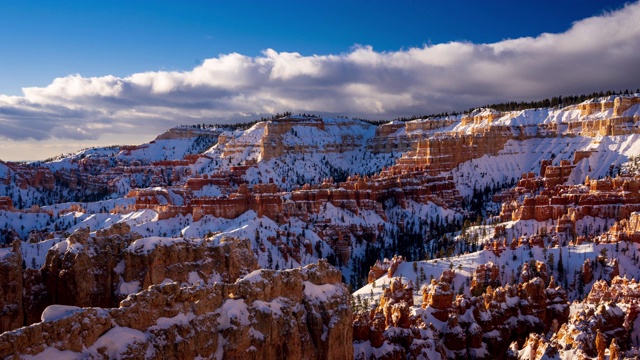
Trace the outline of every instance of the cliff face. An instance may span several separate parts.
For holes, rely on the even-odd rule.
[[[491,127],[486,129],[482,133],[468,134],[444,134],[437,136],[422,139],[418,143],[415,151],[409,151],[402,156],[398,161],[397,166],[402,167],[424,167],[429,174],[437,174],[443,171],[448,171],[460,164],[473,159],[479,158],[485,155],[494,155],[501,151],[508,140],[513,137],[511,130],[498,127]]]
[[[368,146],[369,150],[375,153],[382,153],[403,152],[417,149],[420,140],[432,135],[437,131],[456,123],[458,119],[452,116],[451,117],[432,119],[420,119],[406,122],[398,121],[394,121],[386,124],[382,124],[376,127],[375,135]]]
[[[361,148],[367,141],[368,133],[372,131],[373,126],[363,122],[355,120],[341,119],[337,121],[330,121],[317,118],[301,117],[291,117],[266,122],[264,136],[261,140],[261,160],[267,160],[281,156],[287,153],[303,154],[308,153],[342,153]],[[295,134],[295,138],[288,138],[283,135],[289,132]],[[297,142],[297,138],[305,139]]]
[[[23,325],[23,318],[24,314],[23,309],[23,298],[22,257],[19,250],[19,242],[15,242],[13,247],[9,252],[9,249],[1,249],[0,256],[0,279],[2,279],[2,286],[0,286],[0,307],[1,311],[0,318],[0,332],[3,332],[14,329]]]
[[[259,268],[247,241],[223,238],[219,245],[213,245],[205,241],[180,239],[145,238],[133,242],[122,252],[122,259],[117,270],[121,277],[119,293],[123,295],[128,295],[122,291],[129,284],[137,283],[139,288],[144,289],[152,285],[159,284],[168,278],[179,283],[191,283],[194,278],[203,281],[213,278],[220,278],[226,282],[231,282],[243,275]]]
[[[179,139],[186,139],[193,138],[198,136],[202,136],[210,138],[214,140],[218,138],[220,131],[203,130],[198,128],[192,127],[178,127],[170,129],[156,138],[156,140]]]
[[[36,167],[25,165],[18,163],[7,163],[8,167],[13,173],[13,183],[21,189],[26,189],[30,187],[47,190],[53,190],[55,183],[54,173],[49,169],[44,167]]]
[[[571,167],[568,163],[563,161],[560,167],[547,166],[542,168],[546,175],[543,179],[527,172],[519,182],[518,186],[499,195],[496,200],[503,200],[500,218],[505,221],[534,220],[541,222],[548,221],[555,221],[555,233],[576,233],[576,222],[587,217],[593,217],[613,220],[618,222],[609,232],[616,240],[625,240],[638,241],[640,237],[636,236],[637,220],[636,212],[640,211],[640,179],[636,177],[622,176],[597,180],[591,180],[587,177],[585,184],[571,185],[562,185],[571,172]],[[565,164],[568,170],[560,170]],[[560,181],[555,175],[564,177]],[[518,198],[523,200],[508,200]]]
[[[19,249],[7,255],[0,263],[0,270],[4,276],[0,299],[6,309],[0,317],[5,332],[38,321],[43,309],[49,305],[56,304],[73,306],[110,308],[117,305],[120,300],[130,294],[170,279],[179,283],[193,283],[215,279],[231,282],[243,275],[259,268],[247,241],[221,239],[220,244],[213,244],[201,239],[192,240],[179,238],[144,238],[130,231],[130,226],[120,222],[91,236],[88,229],[82,229],[71,235],[67,240],[56,245],[48,252],[46,261],[42,269],[23,269]]]
[[[122,301],[119,308],[111,309],[50,307],[43,316],[44,322],[0,335],[0,357],[17,358],[21,355],[49,354],[54,356],[62,351],[72,352],[74,357],[193,358],[243,359],[250,358],[273,359],[353,359],[351,320],[348,289],[340,282],[340,273],[324,261],[300,269],[283,271],[256,271],[232,283],[216,282],[184,287],[176,283],[153,286]]]

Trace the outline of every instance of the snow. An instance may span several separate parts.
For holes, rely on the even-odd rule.
[[[193,193],[194,197],[218,197],[224,194],[222,192],[221,190],[218,186],[214,185],[206,185],[200,190],[194,191]]]
[[[174,244],[181,243],[185,241],[183,238],[176,238],[154,237],[149,237],[145,238],[142,238],[135,241],[125,250],[127,251],[134,252],[140,254],[147,254],[153,251],[156,247],[161,246],[170,246]]]
[[[187,313],[180,313],[170,318],[164,317],[159,318],[156,322],[156,325],[150,328],[151,331],[159,329],[165,329],[171,327],[175,325],[185,325],[189,324],[192,320],[196,318],[195,314],[191,312]]]
[[[288,306],[286,303],[288,299],[280,297],[275,299],[270,302],[266,302],[261,300],[257,300],[252,303],[252,307],[258,311],[265,313],[271,314],[277,317],[282,316],[282,308]]]
[[[334,296],[342,294],[341,288],[337,285],[331,284],[327,284],[317,285],[312,283],[308,281],[304,281],[304,294],[308,301],[311,301],[317,303],[321,303],[330,301],[330,298]]]
[[[131,282],[121,282],[118,288],[118,293],[123,295],[127,295],[134,294],[140,291],[141,289],[140,282],[138,281],[133,281]]]
[[[249,330],[250,336],[254,339],[258,340],[259,341],[264,341],[265,337],[265,335],[261,332],[251,327]]]
[[[117,147],[88,149],[41,165],[53,170],[62,169],[76,170],[81,159],[98,159],[127,167],[150,164],[157,160],[182,159],[186,154],[203,153],[208,156],[185,169],[200,175],[222,172],[254,160],[260,162],[247,170],[243,180],[251,184],[272,180],[285,191],[307,183],[316,184],[327,176],[374,173],[393,163],[401,156],[401,152],[373,153],[370,148],[376,132],[376,126],[355,119],[324,118],[322,127],[316,127],[317,119],[293,116],[297,123],[276,141],[295,150],[277,158],[261,159],[261,145],[265,139],[267,122],[258,123],[245,130],[217,128],[196,131],[197,135],[210,136],[210,141],[199,146],[194,138],[157,139],[130,152]],[[191,215],[161,220],[154,210],[141,210],[123,214],[111,214],[107,211],[116,206],[134,205],[134,199],[120,197],[94,202],[70,202],[41,207],[52,214],[0,212],[0,228],[13,228],[24,240],[32,230],[60,228],[51,239],[38,242],[22,241],[21,251],[27,267],[39,268],[44,264],[49,248],[60,253],[78,253],[84,246],[63,239],[75,230],[88,227],[94,232],[123,221],[143,237],[130,244],[125,251],[147,254],[158,246],[207,241],[212,245],[219,244],[226,235],[249,240],[261,268],[291,268],[305,265],[334,254],[326,242],[305,222],[295,217],[283,225],[249,210],[234,220],[206,216],[196,222]],[[450,125],[434,130],[416,130],[409,133],[403,126],[389,136],[390,141],[404,141],[408,135],[418,140],[451,130],[463,135],[481,132],[488,126],[510,126],[512,135],[526,135],[526,140],[510,139],[496,155],[486,155],[458,165],[452,172],[457,189],[468,199],[475,189],[502,185],[519,179],[523,172],[539,173],[541,160],[551,159],[554,166],[565,160],[572,161],[576,151],[594,151],[591,156],[578,162],[569,179],[568,184],[582,184],[586,177],[601,178],[610,173],[610,165],[619,166],[640,155],[640,134],[613,136],[580,136],[580,128],[569,129],[569,125],[580,121],[610,118],[613,110],[597,111],[585,117],[573,106],[564,108],[534,109],[503,113],[490,123],[461,125],[462,115],[445,119],[420,119],[410,122],[416,124],[426,121],[454,121]],[[594,259],[603,249],[620,261],[621,274],[640,279],[640,270],[630,256],[640,250],[639,244],[620,244],[620,248],[630,247],[627,253],[615,252],[615,245],[586,243],[578,246],[506,250],[500,256],[484,251],[426,261],[416,261],[416,271],[411,260],[401,263],[395,273],[404,282],[411,280],[416,284],[414,294],[415,312],[431,320],[439,328],[445,325],[433,318],[428,310],[419,309],[422,300],[417,283],[425,284],[451,267],[456,272],[452,290],[469,294],[468,283],[478,265],[492,261],[499,267],[501,284],[516,283],[520,266],[532,259],[547,262],[552,254],[556,262],[561,254],[568,274],[573,274],[588,259]],[[462,213],[430,203],[422,204],[407,200],[406,209],[386,203],[384,216],[369,210],[362,210],[357,214],[329,203],[316,214],[310,214],[309,222],[331,218],[331,226],[366,226],[382,228],[377,242],[387,248],[392,240],[390,234],[398,231],[400,224],[415,232],[421,222],[437,219],[462,220]],[[230,299],[225,302],[218,318],[222,327],[251,324],[244,299]],[[311,244],[311,255],[301,250],[299,263],[291,257],[286,261],[277,246],[266,240],[289,241],[282,233],[299,235],[303,244]],[[505,222],[507,239],[534,233],[543,228],[550,230],[555,223],[530,221]],[[307,281],[304,285],[305,298],[315,301],[326,301],[342,290],[334,285],[315,285]],[[577,234],[590,234],[611,227],[614,221],[587,216],[576,222]],[[354,296],[370,299],[373,305],[391,279],[385,276],[355,291]],[[352,260],[340,268],[344,277],[349,278],[357,258],[365,254],[366,246],[347,234],[344,239],[352,246]],[[0,183],[0,195],[21,196],[27,204],[35,203],[44,192],[35,188],[10,190]],[[480,245],[494,239],[493,223],[467,228],[468,235],[478,237]],[[181,205],[188,201],[179,194],[184,184],[180,183],[173,187],[156,189],[166,192],[167,198],[159,197],[159,201]],[[140,176],[131,180],[117,179],[114,183],[119,191],[113,197],[122,196],[137,183],[153,187]],[[277,299],[271,302],[256,301],[251,305],[263,312],[279,314],[285,300]],[[43,321],[68,316],[80,308],[49,308],[43,315]],[[389,343],[373,350],[356,344],[356,356],[381,355],[392,349]],[[210,185],[194,193],[195,197],[228,195],[229,189]],[[121,277],[117,290],[124,295],[140,292],[140,281],[124,282]],[[193,285],[222,279],[218,273],[204,280],[199,272],[188,273],[188,284]],[[132,329],[118,329],[108,336],[141,340],[144,335],[131,333]],[[189,314],[181,314],[173,318],[162,318],[157,327],[189,320]],[[245,276],[244,281],[261,282],[263,273],[257,271]],[[640,105],[633,105],[623,116],[640,117]],[[561,135],[551,137],[543,125],[553,125],[560,129]],[[0,178],[10,178],[12,170],[0,162]],[[477,109],[470,116],[497,114],[493,109]],[[595,278],[606,278],[608,274],[601,267],[594,269]],[[0,261],[10,255],[10,248],[0,248]],[[114,270],[116,274],[124,274],[124,262],[119,262]],[[613,101],[614,97],[589,100],[595,103]],[[515,306],[518,298],[507,298],[507,305]],[[579,297],[575,289],[569,292],[570,300]],[[75,205],[80,206],[84,211],[68,211]],[[122,344],[114,342],[107,348],[116,349]],[[217,142],[218,135],[225,136],[226,142]],[[558,279],[558,269],[548,272]],[[455,240],[461,240],[461,234],[451,234]],[[256,339],[264,335],[252,329]],[[290,195],[282,194],[284,201],[291,200]],[[585,294],[592,287],[591,283],[585,285]],[[487,349],[480,349],[477,355],[482,356]],[[495,205],[488,210],[495,212],[499,210]],[[396,121],[388,125],[403,125]]]
[[[378,348],[373,347],[369,341],[354,343],[354,359],[360,360],[385,358],[392,353],[401,353],[403,349],[399,346],[386,341]],[[438,360],[442,359],[434,346],[425,349],[418,359],[431,360]]]
[[[48,360],[52,359],[61,360],[78,360],[78,353],[69,350],[63,351],[59,350],[54,347],[46,347],[43,351],[35,355],[23,355],[21,358],[25,360]]]
[[[219,329],[224,330],[233,327],[240,326],[244,327],[250,325],[251,323],[249,319],[249,313],[244,299],[227,299],[217,312],[221,315],[218,319]]]
[[[148,341],[148,336],[141,331],[125,327],[114,327],[99,337],[95,343],[83,353],[94,354],[98,354],[98,348],[103,355],[107,355],[111,359],[117,359],[121,358],[121,354],[125,353],[129,346],[135,343],[144,343]]]
[[[0,261],[4,260],[6,258],[12,254],[12,252],[10,248],[0,248]]]
[[[64,240],[57,238],[37,242],[35,243],[21,242],[21,253],[27,267],[39,269],[44,265],[46,258],[47,253],[49,249],[54,245]]]
[[[367,146],[375,134],[375,126],[359,120],[340,118],[323,118],[324,128],[316,127],[317,119],[302,119],[278,140],[288,147],[296,148],[299,152],[291,152],[279,157],[267,160],[261,158],[261,145],[267,123],[259,123],[245,131],[224,132],[224,135],[232,139],[225,144],[220,143],[208,150],[206,154],[215,160],[200,164],[196,170],[200,173],[208,173],[228,170],[231,166],[242,165],[248,160],[259,160],[257,165],[248,169],[245,179],[254,184],[261,182],[266,183],[271,180],[286,190],[308,183],[316,183],[321,179],[331,176],[333,168],[349,173],[370,173],[379,171],[383,166],[391,165],[401,154],[373,153],[367,150]],[[224,152],[228,148],[234,148],[233,152]],[[342,151],[331,151],[339,147]]]
[[[417,308],[422,304],[422,297],[418,280],[419,275],[425,273],[425,280],[422,284],[429,283],[430,278],[438,279],[444,270],[453,267],[455,274],[452,289],[455,293],[462,288],[464,294],[469,295],[469,284],[476,268],[481,264],[485,264],[491,261],[499,267],[500,273],[499,279],[502,284],[514,284],[520,268],[526,262],[533,259],[547,263],[552,253],[556,263],[559,259],[561,250],[566,274],[573,274],[580,269],[586,259],[595,259],[606,247],[609,258],[616,258],[619,262],[620,276],[626,276],[630,278],[640,279],[640,269],[634,263],[632,259],[634,252],[640,252],[640,244],[622,242],[619,246],[619,251],[615,252],[616,244],[603,244],[585,243],[575,246],[555,247],[544,250],[538,247],[533,247],[530,251],[526,246],[520,247],[515,250],[507,249],[499,256],[490,251],[484,250],[467,254],[425,261],[416,261],[417,271],[413,271],[413,261],[406,261],[399,264],[393,277],[401,277],[403,284],[411,280],[414,284],[414,303]],[[383,286],[389,287],[391,279],[384,275],[372,283],[368,284],[353,292],[353,296],[369,299],[370,304],[376,303],[383,292]],[[584,294],[588,294],[593,284],[598,278],[607,276],[600,267],[594,269],[594,280],[584,286]],[[575,286],[569,293],[569,299],[576,299],[579,295]],[[557,283],[559,280],[558,269],[548,270],[548,274],[554,276]],[[517,300],[508,298],[507,303]],[[574,277],[570,276],[569,282],[573,282]],[[628,246],[630,251],[622,252]]]
[[[114,272],[117,274],[123,274],[126,266],[124,260],[121,260],[116,266],[114,269]]]
[[[196,285],[204,282],[197,272],[195,271],[193,271],[188,274],[188,281],[190,285]]]
[[[264,280],[262,276],[262,271],[263,270],[259,269],[248,274],[242,279],[243,281],[252,283],[256,282],[260,282]]]
[[[44,310],[41,316],[41,321],[48,322],[58,320],[70,316],[74,314],[82,311],[82,308],[76,306],[58,305],[50,305]]]

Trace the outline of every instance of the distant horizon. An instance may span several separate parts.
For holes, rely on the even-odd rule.
[[[235,4],[200,1],[178,4],[170,1],[93,3],[68,0],[57,3],[0,3],[0,38],[6,46],[0,61],[0,159],[37,161],[86,148],[122,143],[138,144],[150,141],[162,131],[182,124],[247,122],[282,111],[298,113],[335,114],[377,120],[456,111],[507,101],[529,101],[551,97],[606,91],[634,90],[640,86],[640,21],[640,2],[607,1],[567,1],[560,4],[528,1],[504,4],[500,2],[429,4],[413,0],[391,4],[384,1],[325,2],[321,4],[301,2],[278,1],[266,4],[253,0],[244,0]]]
[[[141,145],[152,141],[162,134],[176,127],[193,127],[201,124],[181,124],[170,127],[157,134],[153,135],[152,139],[143,142],[127,143],[114,143],[78,148],[74,150],[53,155],[45,158],[8,160],[0,158],[0,161],[7,163],[27,163],[44,162],[52,158],[63,157],[67,155],[72,155],[84,150],[105,147],[117,147]],[[412,114],[400,118],[388,119],[374,119],[354,118],[369,122],[379,122],[382,124],[386,122],[397,121],[408,121],[401,118],[410,118],[415,116],[419,116],[416,120],[428,118],[434,114]],[[205,125],[225,127],[223,126],[247,125],[260,122],[263,119],[257,118],[255,120],[239,123],[201,123]],[[321,118],[330,117],[340,117],[343,115],[335,114],[328,115],[308,114],[311,115],[317,115]],[[630,92],[629,96],[640,96],[640,91],[628,89]],[[469,109],[452,113],[447,116],[466,114]],[[588,94],[567,94],[565,95],[555,95],[565,97],[586,95]],[[482,109],[484,105],[471,108],[475,109]],[[551,98],[544,98],[546,99],[532,100],[533,101],[543,101]],[[623,90],[616,90],[617,93],[625,92]],[[621,94],[616,94],[608,96],[620,96]],[[604,94],[601,96],[605,97],[608,95]],[[593,96],[588,99],[594,99]],[[493,104],[484,104],[488,106]],[[269,116],[275,116],[275,113]],[[601,91],[602,94],[607,92]]]

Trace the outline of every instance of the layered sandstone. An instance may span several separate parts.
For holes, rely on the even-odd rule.
[[[619,222],[608,233],[619,239],[635,239],[636,218],[633,214],[640,210],[640,179],[633,177],[625,177],[607,178],[596,180],[586,179],[585,184],[573,185],[559,185],[565,180],[560,180],[556,177],[535,178],[530,174],[524,174],[517,187],[502,194],[499,198],[506,201],[502,205],[500,217],[503,221],[535,220],[541,222],[552,220],[556,222],[555,232],[575,234],[576,222],[588,216],[605,219],[611,219]],[[545,174],[552,173],[564,178],[569,174],[560,168],[566,165],[569,169],[572,165],[566,163],[557,168],[546,166]],[[519,196],[523,200],[516,200]]]
[[[386,153],[403,152],[411,150],[416,150],[421,140],[433,135],[436,131],[448,126],[455,124],[458,120],[455,116],[432,119],[420,119],[409,121],[393,121],[388,123],[377,125],[375,134],[367,148],[374,153]]]
[[[31,166],[27,164],[8,162],[6,164],[13,174],[12,182],[21,189],[26,189],[30,187],[47,190],[52,190],[55,185],[55,180],[53,172],[48,168],[40,166]]]
[[[199,137],[208,137],[213,139],[213,140],[217,139],[219,134],[222,131],[218,129],[204,129],[191,126],[177,126],[179,127],[172,128],[168,130],[164,133],[158,136],[155,140],[185,139],[189,139]]]
[[[323,261],[301,269],[282,271],[257,271],[233,283],[218,282],[185,287],[175,283],[155,285],[122,301],[119,308],[110,309],[88,308],[66,308],[62,315],[45,317],[45,321],[19,330],[0,335],[0,357],[16,358],[20,356],[67,351],[78,357],[189,358],[211,358],[240,359],[251,358],[274,359],[353,359],[351,319],[347,288],[340,282],[341,274]]]
[[[357,120],[348,119],[328,120],[314,117],[290,116],[265,122],[263,135],[260,140],[260,159],[264,161],[288,154],[323,153],[342,153],[360,148],[365,141],[364,130],[370,129],[373,125]],[[227,148],[237,148],[236,141],[227,143],[224,157],[239,150],[227,150]],[[286,136],[289,132],[293,136]]]
[[[481,133],[467,134],[438,134],[435,136],[422,139],[418,144],[416,150],[406,152],[398,161],[397,166],[401,168],[411,168],[415,167],[424,168],[428,174],[434,175],[444,171],[448,171],[463,163],[473,159],[479,158],[485,155],[495,155],[504,148],[505,142],[513,136],[510,131],[501,127],[489,127]]]
[[[38,319],[42,310],[49,305],[56,304],[73,306],[110,308],[117,305],[120,300],[128,295],[170,279],[179,283],[192,283],[198,280],[205,281],[212,278],[230,282],[258,268],[249,241],[223,238],[218,244],[201,239],[165,238],[143,238],[139,235],[131,232],[129,226],[123,223],[119,223],[91,235],[88,229],[81,229],[70,236],[67,240],[56,245],[49,250],[44,266],[40,269],[23,269],[19,248],[0,263],[7,280],[0,298],[6,309],[0,319],[5,326],[4,331],[31,324]]]
[[[17,328],[23,325],[24,320],[23,303],[23,298],[22,257],[20,251],[20,241],[15,241],[11,249],[0,249],[0,277],[2,280],[2,286],[0,286],[0,307],[1,311],[0,318],[0,333]]]

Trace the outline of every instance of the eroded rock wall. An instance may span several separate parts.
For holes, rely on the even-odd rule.
[[[348,290],[340,281],[340,272],[322,260],[317,264],[313,264],[301,269],[280,271],[258,270],[233,283],[218,282],[187,287],[174,283],[153,286],[122,301],[117,309],[76,308],[66,309],[60,317],[0,335],[0,358],[18,358],[22,355],[51,354],[67,351],[78,357],[111,358],[119,357],[159,359],[164,358],[192,359],[196,357],[226,359],[245,359],[249,358],[272,359],[353,359],[351,316]]]

